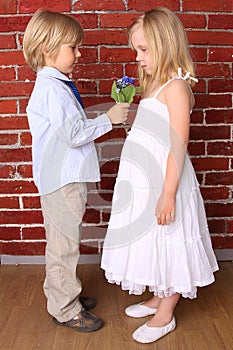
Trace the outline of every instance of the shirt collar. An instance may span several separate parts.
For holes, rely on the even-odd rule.
[[[37,71],[37,76],[44,76],[56,78],[61,80],[70,81],[70,79],[64,74],[59,71],[56,68],[45,66],[43,67]]]

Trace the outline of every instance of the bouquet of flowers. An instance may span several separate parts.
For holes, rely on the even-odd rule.
[[[135,84],[135,79],[133,78],[129,78],[128,76],[124,76],[124,77],[119,79],[115,77],[112,86],[111,92],[111,96],[115,101],[116,103],[125,102],[132,103],[133,99],[135,95],[141,88],[142,87],[136,87]]]

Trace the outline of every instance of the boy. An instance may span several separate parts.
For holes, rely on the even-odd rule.
[[[87,193],[86,182],[95,182],[100,180],[99,168],[96,151],[94,145],[94,140],[112,129],[112,125],[124,122],[127,118],[129,103],[115,104],[107,113],[88,121],[82,106],[80,96],[67,75],[71,73],[80,55],[79,46],[83,40],[83,29],[75,19],[67,15],[46,10],[39,10],[33,16],[26,29],[23,42],[24,56],[29,65],[37,74],[35,85],[27,107],[27,112],[32,139],[33,173],[34,181],[41,197],[41,203],[47,240],[46,253],[46,276],[44,284],[44,292],[47,298],[47,308],[56,324],[69,327],[82,332],[92,332],[102,327],[104,321],[87,311],[95,306],[95,299],[79,297],[82,289],[80,280],[76,277],[76,269],[79,256],[79,247],[82,218],[84,213]]]

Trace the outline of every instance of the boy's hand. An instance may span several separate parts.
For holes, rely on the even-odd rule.
[[[113,125],[114,124],[119,124],[124,123],[127,119],[128,114],[130,105],[129,103],[118,103],[113,106],[113,107],[109,109],[107,113],[106,113],[110,119]]]

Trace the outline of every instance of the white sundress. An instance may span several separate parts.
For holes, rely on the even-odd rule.
[[[184,297],[195,298],[199,287],[211,284],[214,280],[213,272],[218,270],[217,262],[212,248],[203,201],[195,173],[188,155],[186,155],[184,166],[176,197],[176,218],[174,222],[166,226],[157,225],[155,214],[155,208],[163,185],[170,145],[169,132],[170,132],[168,107],[158,100],[157,96],[164,87],[174,79],[186,79],[180,76],[176,76],[161,87],[153,98],[141,99],[134,123],[126,139],[122,152],[118,175],[115,183],[111,216],[104,244],[101,264],[108,282],[121,285],[123,290],[128,290],[130,294],[141,295],[148,286],[149,291],[160,297],[169,296],[175,293],[179,293]]]

